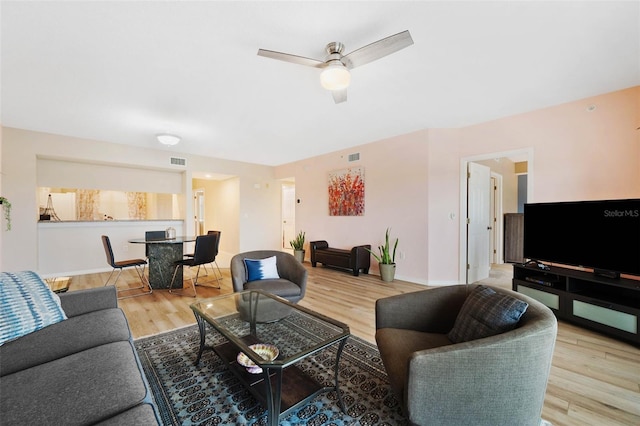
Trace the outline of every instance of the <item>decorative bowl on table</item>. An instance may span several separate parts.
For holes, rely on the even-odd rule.
[[[270,362],[277,358],[279,351],[277,347],[273,345],[269,344],[264,344],[263,343],[250,345],[249,348],[252,350],[265,360],[265,361]],[[237,356],[236,361],[241,365],[246,368],[249,373],[254,374],[258,374],[262,373],[262,369],[253,362],[244,352],[240,352]]]

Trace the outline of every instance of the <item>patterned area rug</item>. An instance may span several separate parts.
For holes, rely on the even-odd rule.
[[[199,344],[198,330],[196,325],[146,338],[136,340],[135,345],[161,415],[163,425],[265,425],[267,420],[266,411],[242,385],[212,350],[205,350],[198,367],[194,366]],[[280,425],[407,425],[407,420],[403,416],[398,401],[389,389],[387,377],[376,346],[354,336],[348,338],[340,360],[339,371],[339,384],[347,412],[343,413],[339,407],[335,391],[321,393],[304,406],[290,413],[280,421]],[[332,385],[337,344],[307,358],[296,365],[327,387]],[[224,337],[208,327],[206,343],[210,345],[225,342]],[[287,320],[296,321],[290,316]]]

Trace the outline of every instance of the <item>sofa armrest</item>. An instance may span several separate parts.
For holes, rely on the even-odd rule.
[[[361,246],[356,246],[351,249],[351,257],[352,267],[358,269],[364,269],[368,270],[370,266],[370,260],[371,256],[369,250],[371,249],[371,245],[359,245]]]
[[[312,241],[309,243],[310,251],[311,251],[310,256],[310,260],[314,267],[317,261],[316,258],[316,250],[321,249],[325,249],[329,247],[328,242],[323,240],[318,240],[320,241]]]
[[[328,248],[329,246],[327,241],[323,240],[318,240],[320,241],[312,241],[310,242],[310,246],[312,250],[319,249]]]
[[[230,270],[232,282],[233,290],[235,292],[240,292],[244,290],[244,285],[246,282],[246,272],[244,262],[244,258],[242,254],[237,255],[233,256],[230,262]]]
[[[305,267],[297,260],[292,256],[282,256],[278,265],[278,270],[281,277],[294,283],[300,287],[301,295],[300,293],[301,298],[304,297],[306,291],[307,271]]]
[[[410,359],[404,396],[410,420],[429,419],[436,424],[459,424],[470,418],[476,419],[479,424],[500,424],[499,419],[509,418],[512,424],[527,425],[539,424],[553,353],[557,328],[554,318],[551,317],[532,327],[520,328],[483,339],[414,352]],[[461,404],[460,401],[474,401],[475,404]],[[478,418],[480,412],[484,418]]]
[[[377,300],[375,308],[376,312],[376,329],[387,328],[409,329],[417,331],[443,334],[449,332],[453,326],[458,313],[467,297],[467,289],[465,285],[456,285],[402,294]]]
[[[94,288],[68,292],[60,294],[61,305],[67,317],[71,317],[99,310],[113,308],[117,308],[117,291],[115,286],[106,286],[104,287]]]

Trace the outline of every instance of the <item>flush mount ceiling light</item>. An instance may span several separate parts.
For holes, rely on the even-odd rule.
[[[162,144],[167,146],[171,146],[175,145],[180,142],[181,138],[178,136],[170,134],[164,133],[165,134],[160,134],[156,135],[158,141]]]

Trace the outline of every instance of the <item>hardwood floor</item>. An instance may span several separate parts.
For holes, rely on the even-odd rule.
[[[543,418],[557,425],[640,425],[640,348],[561,321],[559,327],[551,373],[546,394]],[[321,267],[313,268],[305,262],[309,274],[307,294],[300,304],[328,316],[349,324],[352,334],[375,344],[375,317],[374,308],[376,299],[398,294],[422,290],[429,287],[397,280],[392,283],[383,283],[378,276],[366,275],[355,277],[348,273]],[[127,316],[134,339],[194,324],[195,319],[189,307],[195,298],[170,294],[165,290],[155,290],[152,295],[119,300],[119,304]],[[73,276],[70,291],[101,286],[108,273]],[[491,270],[491,277],[483,282],[500,287],[511,288],[511,265],[501,265]],[[220,290],[198,286],[198,299],[230,293],[232,289],[228,270],[223,270],[224,279]],[[136,282],[133,273],[126,271],[122,273],[127,282]]]

